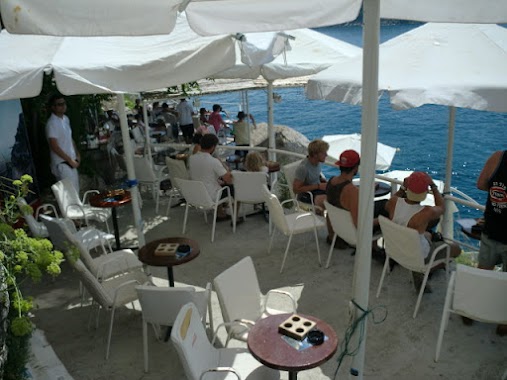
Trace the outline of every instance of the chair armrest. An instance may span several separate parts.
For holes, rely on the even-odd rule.
[[[124,290],[127,286],[130,286],[134,284],[140,285],[139,281],[133,279],[131,280],[130,280],[120,284],[119,286],[115,288],[114,293],[113,299],[113,303],[116,304],[116,300],[119,293]]]
[[[89,190],[85,192],[82,199],[83,204],[85,204],[87,203],[87,199],[90,193],[91,194],[97,194],[101,193],[97,190]]]
[[[282,208],[284,204],[289,203],[293,203],[295,208],[298,209],[299,209],[298,205],[297,200],[295,200],[291,198],[286,200],[280,203],[282,206]]]
[[[97,274],[97,279],[102,278],[105,268],[109,265],[118,263],[118,264],[124,271],[126,274],[130,269],[137,268],[135,267],[130,267],[128,264],[127,258],[125,257],[114,257],[116,258],[111,258],[101,263],[98,269]],[[122,268],[121,264],[125,264]]]
[[[241,378],[237,371],[235,370],[231,367],[214,367],[216,368],[212,368],[208,369],[201,373],[199,380],[201,380],[205,378],[207,373],[214,372],[225,372],[232,373],[236,376],[238,380],[241,380]]]
[[[446,255],[446,262],[447,264],[450,260],[450,246],[449,244],[444,242],[444,243],[437,248],[432,252],[431,258],[427,265],[431,268],[433,267],[433,264],[436,256],[441,250],[445,249],[447,250]]]
[[[230,188],[227,186],[225,186],[220,189],[217,194],[215,203],[219,203],[222,197],[223,190],[227,192],[227,195],[230,199],[231,195],[230,192]]]
[[[286,296],[291,300],[293,309],[290,311],[295,312],[297,311],[297,302],[293,295],[289,292],[276,289],[272,289],[267,292],[264,303],[264,311],[265,309],[266,311],[269,298],[270,295],[275,293],[278,294]]]
[[[230,322],[224,322],[218,325],[215,330],[211,343],[213,346],[214,344],[218,334],[219,329],[222,327],[226,328],[227,327],[242,326],[248,329],[249,329],[256,323],[253,321],[244,319],[241,319]],[[227,334],[229,339],[230,339],[231,331],[230,329]]]
[[[50,210],[54,213],[55,217],[57,217],[59,216],[55,206],[54,205],[49,203],[46,203],[41,205],[36,209],[35,216],[35,218],[37,221],[41,210],[52,209]]]
[[[71,204],[67,206],[66,211],[67,213],[69,209],[74,208],[74,207],[79,209],[83,215],[83,217],[87,226],[89,225],[88,219],[85,212],[83,207],[81,205],[77,204]]]

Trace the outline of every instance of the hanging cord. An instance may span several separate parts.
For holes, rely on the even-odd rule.
[[[336,378],[340,367],[343,361],[346,356],[353,356],[357,355],[360,345],[364,338],[365,321],[369,314],[371,314],[373,324],[379,324],[385,321],[387,317],[387,308],[382,305],[374,307],[375,308],[365,310],[352,299],[351,303],[363,313],[358,318],[353,321],[346,331],[345,336],[340,346],[340,354],[337,360],[338,364],[333,377],[335,380]],[[357,345],[355,348],[351,349],[349,347],[352,338],[358,327],[359,329],[359,337]],[[377,318],[374,311],[382,308],[384,312],[382,316]],[[357,377],[357,370],[351,367],[351,374]]]

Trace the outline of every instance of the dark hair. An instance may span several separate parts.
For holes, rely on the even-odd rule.
[[[169,107],[167,103],[164,102],[162,105],[163,110],[164,109]]]
[[[241,119],[245,118],[246,114],[242,111],[239,111],[237,115],[238,120],[239,119]]]
[[[64,96],[60,94],[54,94],[49,98],[48,103],[48,105],[51,107],[55,105],[56,101],[60,99],[64,99]]]
[[[216,112],[221,110],[221,106],[218,104],[214,104],[213,107],[213,111]]]
[[[206,112],[206,108],[202,107],[203,108],[200,108],[199,112],[201,113],[205,113]]]
[[[197,133],[193,135],[192,142],[194,144],[198,144],[200,145],[203,135],[199,133]]]
[[[207,150],[217,145],[219,141],[217,136],[213,134],[207,134],[203,136],[200,143],[201,147],[201,149],[206,150]]]

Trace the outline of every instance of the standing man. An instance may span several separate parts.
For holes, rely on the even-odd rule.
[[[79,177],[77,169],[80,164],[80,155],[72,136],[72,132],[69,119],[65,114],[66,110],[66,102],[62,95],[54,95],[50,98],[49,103],[52,113],[46,124],[46,135],[50,149],[50,154],[51,170],[58,182],[66,177],[72,182],[78,193],[80,192]]]
[[[235,138],[235,146],[250,146],[250,127],[248,122],[246,119],[247,115],[241,110],[237,115],[238,120],[233,123],[233,131]],[[246,156],[248,152],[247,150],[236,150],[235,154],[242,157]],[[249,113],[248,115],[255,129],[256,127],[257,129],[254,117]]]
[[[194,127],[192,117],[193,113],[193,109],[191,105],[187,102],[185,98],[182,98],[176,108],[178,115],[179,125],[186,143],[189,144],[192,142],[192,138],[194,134]]]
[[[327,156],[327,152],[329,148],[329,144],[322,140],[314,140],[308,144],[308,156],[302,160],[296,170],[293,185],[293,192],[298,195],[298,200],[299,200],[305,203],[312,203],[310,195],[308,192],[312,193],[314,205],[324,208],[324,202],[326,199],[326,192],[327,182],[321,174],[321,163],[325,162]]]
[[[477,181],[477,188],[488,192],[486,207],[484,214],[485,223],[481,236],[481,241],[478,260],[478,267],[482,269],[491,270],[500,262],[503,262],[503,272],[507,271],[507,151],[496,151],[490,156],[481,172]],[[501,336],[507,335],[507,325],[498,325],[496,333]]]

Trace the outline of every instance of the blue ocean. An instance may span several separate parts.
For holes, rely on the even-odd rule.
[[[379,141],[386,144],[399,148],[391,165],[391,170],[417,170],[429,172],[435,179],[444,180],[446,156],[449,111],[447,107],[434,105],[426,105],[415,109],[399,111],[393,110],[390,106],[386,95],[379,100]],[[485,203],[487,193],[477,190],[475,184],[478,176],[486,160],[494,151],[507,149],[507,114],[457,108],[456,121],[452,186],[474,198],[481,204]],[[274,123],[289,126],[302,133],[310,140],[330,134],[361,133],[361,107],[334,102],[306,99],[304,88],[274,89],[281,97],[283,101],[274,104]],[[358,46],[362,46],[362,27],[360,22],[350,24],[316,29],[317,31]],[[255,117],[257,122],[267,122],[267,95],[265,90],[248,91],[249,110]],[[409,22],[389,21],[381,24],[381,43],[414,28],[422,24]],[[241,100],[241,92],[232,92],[224,94],[203,96],[201,100],[207,102],[240,104]],[[460,208],[460,217],[480,217],[480,212],[466,208]],[[338,173],[330,168],[325,173],[328,177]],[[224,104],[224,110],[230,108]]]

